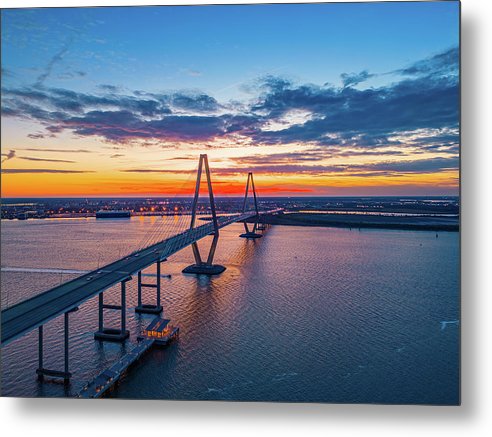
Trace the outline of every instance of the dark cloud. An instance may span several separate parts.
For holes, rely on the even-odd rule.
[[[449,158],[433,158],[408,161],[394,161],[380,162],[372,164],[360,165],[350,167],[351,171],[357,170],[361,170],[365,171],[369,170],[374,171],[389,171],[395,173],[425,173],[459,169],[459,157],[451,157]]]
[[[115,93],[117,93],[121,91],[121,88],[118,86],[113,85],[109,84],[102,84],[97,87],[106,92]]]
[[[2,115],[6,117],[18,117],[36,120],[53,136],[67,130],[81,137],[95,136],[120,145],[137,141],[155,144],[189,142],[207,147],[206,143],[218,139],[229,139],[228,146],[247,144],[277,145],[299,143],[327,149],[332,153],[355,150],[354,154],[370,154],[370,150],[383,149],[382,154],[391,154],[386,149],[403,149],[408,146],[425,151],[427,146],[438,152],[455,150],[459,139],[455,133],[459,127],[458,49],[451,49],[398,71],[405,79],[377,88],[358,89],[353,86],[373,76],[367,71],[342,76],[345,87],[322,86],[311,84],[297,84],[283,77],[267,76],[256,82],[256,97],[249,103],[230,103],[223,106],[211,96],[198,91],[151,93],[140,91],[123,94],[120,88],[110,85],[100,85],[101,94],[81,93],[59,88],[49,88],[42,85],[2,89]],[[307,114],[299,120],[294,114]],[[280,126],[274,130],[268,126]]]
[[[318,161],[329,156],[324,149],[316,152],[295,152],[277,153],[265,155],[260,155],[260,154],[242,157],[234,157],[229,159],[232,161],[243,166],[250,166],[254,167],[266,165],[275,165],[289,163],[291,163]]]
[[[382,151],[376,150],[355,150],[331,149],[321,148],[319,149],[309,149],[303,152],[294,152],[276,153],[265,155],[259,154],[241,157],[233,157],[229,160],[241,166],[250,166],[256,169],[263,166],[266,166],[307,162],[314,162],[337,156],[364,156],[368,155],[385,156],[398,156],[405,155],[405,152],[397,150]]]
[[[227,115],[198,115],[218,109],[219,105],[214,98],[201,94],[185,94],[175,93],[171,95],[142,94],[138,97],[134,96],[108,95],[91,95],[58,88],[32,88],[3,89],[2,115],[34,119],[42,122],[50,133],[57,133],[68,129],[81,136],[100,136],[113,142],[126,142],[132,139],[161,139],[185,141],[195,139],[210,139],[240,130],[248,117]],[[197,113],[197,115],[174,115],[170,108],[171,104],[175,110],[186,110]]]
[[[333,152],[333,155],[345,157],[356,156],[385,156],[389,155],[393,156],[406,155],[409,153],[402,150],[381,150],[347,150],[346,151],[340,150]]]
[[[184,170],[152,169],[142,169],[136,168],[138,169],[124,169],[120,170],[120,172],[131,173],[154,173],[185,174],[189,174],[191,170]]]
[[[39,133],[33,134],[31,133],[27,135],[28,138],[35,139],[41,139],[45,138],[46,135],[45,134]]]
[[[196,161],[196,156],[194,155],[190,155],[188,156],[177,157],[169,158],[169,160],[189,160]]]
[[[263,159],[263,164],[254,159],[243,158],[244,160],[237,159],[238,164],[248,164],[250,163],[254,165],[256,174],[297,174],[324,175],[332,173],[339,175],[366,177],[373,176],[396,176],[405,174],[432,173],[450,170],[456,170],[459,165],[459,160],[456,156],[449,158],[436,158],[408,161],[390,161],[359,165],[308,165],[298,164],[294,162],[277,164],[274,159],[272,163],[267,159]],[[243,174],[247,167],[239,168],[215,168],[214,173],[225,175]]]
[[[437,75],[454,75],[458,74],[459,68],[459,48],[455,47],[448,50],[417,62],[404,69],[396,70],[395,73],[411,76],[419,76],[423,75],[426,76],[430,74]]]
[[[68,160],[54,159],[43,158],[33,157],[18,157],[19,159],[32,161],[45,162],[49,162],[68,163],[75,163],[75,161]]]
[[[293,109],[311,112],[315,117],[305,123],[294,125],[280,131],[257,131],[253,138],[259,142],[274,144],[298,142],[315,142],[321,145],[336,145],[341,139],[345,141],[350,140],[349,145],[387,146],[385,138],[399,133],[424,129],[457,128],[459,120],[459,92],[457,78],[447,77],[427,77],[405,80],[391,85],[375,89],[358,90],[350,88],[337,89],[308,85],[274,88],[255,105],[254,110],[266,113],[265,118],[277,120],[285,116]]]
[[[166,103],[150,98],[121,95],[95,95],[58,88],[49,88],[44,87],[27,87],[14,89],[2,88],[2,112],[8,110],[7,115],[14,115],[21,117],[33,118],[48,123],[53,121],[52,132],[58,132],[64,129],[63,122],[74,116],[83,114],[93,108],[103,112],[122,111],[128,111],[134,113],[138,117],[155,116],[172,113]]]
[[[370,78],[375,76],[376,75],[370,73],[366,70],[364,70],[359,73],[345,73],[341,74],[342,84],[343,82],[344,87],[347,87],[359,84],[369,79]]]
[[[65,128],[70,129],[75,133],[82,136],[99,136],[114,142],[123,142],[135,139],[161,139],[171,141],[181,141],[211,139],[224,135],[230,127],[227,117],[203,116],[183,116],[171,115],[161,118],[150,120],[143,120],[134,113],[129,111],[90,111],[79,117],[72,117],[64,121]]]
[[[335,110],[343,105],[345,100],[341,90],[331,87],[322,87],[310,84],[304,85],[296,85],[292,82],[280,77],[267,76],[264,80],[262,88],[264,91],[256,102],[252,106],[252,111],[264,115],[265,120],[274,120],[279,118],[292,110],[303,110],[322,115],[328,111]]]
[[[122,154],[114,154],[109,157],[111,158],[118,158],[123,157],[126,155]]]
[[[255,174],[301,174],[317,175],[331,173],[337,173],[346,171],[346,167],[338,165],[306,165],[291,163],[285,164],[276,164],[268,165],[270,164],[255,167]],[[225,176],[230,175],[244,175],[247,167],[241,168],[214,168],[213,173]]]
[[[184,93],[176,93],[172,95],[171,102],[172,106],[179,109],[199,112],[200,113],[204,113],[213,112],[217,111],[220,107],[218,103],[215,98],[202,93],[192,93],[188,94]]]
[[[459,150],[459,143],[460,141],[458,132],[454,133],[440,134],[439,133],[429,136],[424,136],[417,138],[410,142],[413,146],[417,147],[423,151],[432,151]]]
[[[61,149],[41,148],[22,148],[18,150],[30,151],[39,152],[60,153],[93,153],[92,151],[85,149]]]
[[[32,174],[49,173],[58,174],[85,173],[93,173],[93,171],[74,170],[54,169],[41,169],[35,168],[37,169],[2,169],[0,173],[7,174]]]
[[[0,155],[5,157],[6,158],[2,159],[1,163],[5,163],[4,162],[14,158],[16,155],[16,154],[15,150],[11,150],[7,153],[3,153]]]
[[[71,40],[65,44],[50,60],[46,66],[42,74],[39,75],[35,85],[38,86],[42,85],[47,78],[51,75],[53,68],[56,63],[60,62],[68,51],[70,44],[71,44]]]
[[[86,72],[82,71],[68,71],[58,75],[57,78],[63,80],[71,79],[84,77],[88,74]]]

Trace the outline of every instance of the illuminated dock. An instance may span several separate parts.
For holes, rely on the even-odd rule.
[[[179,337],[179,328],[173,326],[169,324],[170,320],[157,317],[151,323],[144,331],[142,336],[138,337],[138,340],[153,340],[157,345],[164,346],[168,344],[171,341]]]
[[[122,377],[132,364],[136,363],[141,357],[155,345],[164,346],[179,336],[179,328],[169,325],[170,320],[156,317],[144,331],[142,336],[138,337],[139,342],[137,346],[110,367],[99,374],[90,382],[84,386],[77,396],[79,398],[99,398],[104,396],[119,380]]]
[[[132,364],[139,360],[154,344],[154,340],[143,340],[132,350],[117,362],[97,376],[82,389],[77,396],[80,398],[100,398],[112,388],[119,380]]]

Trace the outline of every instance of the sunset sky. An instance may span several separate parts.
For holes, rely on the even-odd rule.
[[[191,171],[197,167],[199,154],[208,153],[217,194],[239,195],[243,190],[248,170],[254,172],[256,184],[262,196],[369,195],[454,195],[458,193],[459,139],[459,3],[443,2],[113,8],[81,8],[2,10],[2,118],[1,123],[2,197],[101,196],[151,196],[192,193]]]

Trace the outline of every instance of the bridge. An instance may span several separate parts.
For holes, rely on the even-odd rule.
[[[69,314],[77,310],[79,305],[98,295],[99,326],[94,335],[96,340],[123,342],[130,336],[126,327],[126,284],[137,273],[137,282],[138,304],[134,311],[141,313],[160,314],[163,310],[161,303],[161,263],[172,255],[188,246],[192,246],[195,263],[182,271],[186,273],[212,275],[219,274],[225,270],[224,266],[212,264],[219,237],[219,230],[233,223],[243,222],[245,231],[240,237],[246,238],[259,238],[263,235],[256,232],[261,228],[260,215],[276,213],[280,210],[259,211],[255,186],[252,172],[248,174],[242,212],[218,216],[216,209],[207,155],[200,155],[194,196],[192,202],[190,226],[185,230],[141,249],[135,251],[111,263],[55,287],[3,310],[1,314],[1,335],[2,347],[37,328],[38,332],[38,366],[37,373],[41,379],[45,376],[61,378],[67,383],[71,376],[69,369]],[[47,369],[43,367],[43,325],[60,315],[64,315],[64,346],[65,358],[63,371]],[[211,215],[204,224],[196,226],[200,186],[203,170],[206,176]],[[104,303],[104,291],[119,283],[121,287],[121,300],[119,305],[109,305]],[[104,328],[104,309],[116,310],[121,312],[119,329]],[[202,259],[197,242],[208,235],[214,235],[206,261]],[[156,263],[157,274],[155,283],[142,283],[142,271]],[[148,287],[156,289],[156,303],[142,303],[142,287]],[[254,211],[245,211],[250,187],[253,193]],[[248,220],[253,222],[252,230],[248,225]]]

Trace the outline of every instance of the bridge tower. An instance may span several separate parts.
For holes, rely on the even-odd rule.
[[[206,261],[202,259],[197,242],[192,243],[192,248],[195,261],[195,264],[189,266],[184,269],[183,273],[207,275],[216,275],[222,273],[226,268],[221,265],[213,264],[213,260],[215,253],[219,237],[219,227],[216,212],[215,203],[207,154],[201,154],[198,167],[194,198],[193,200],[190,229],[195,227],[196,218],[199,196],[200,186],[202,173],[204,168],[206,177],[213,225],[213,238]]]
[[[250,230],[246,221],[243,221],[244,228],[246,232],[239,236],[243,238],[254,239],[261,238],[262,234],[257,233],[258,226],[260,217],[258,207],[257,201],[257,197],[254,183],[253,174],[252,172],[249,172],[248,175],[242,212],[245,213],[246,209],[247,200],[249,191],[250,181],[251,179],[251,186],[253,194],[255,211],[256,213],[252,230]]]

